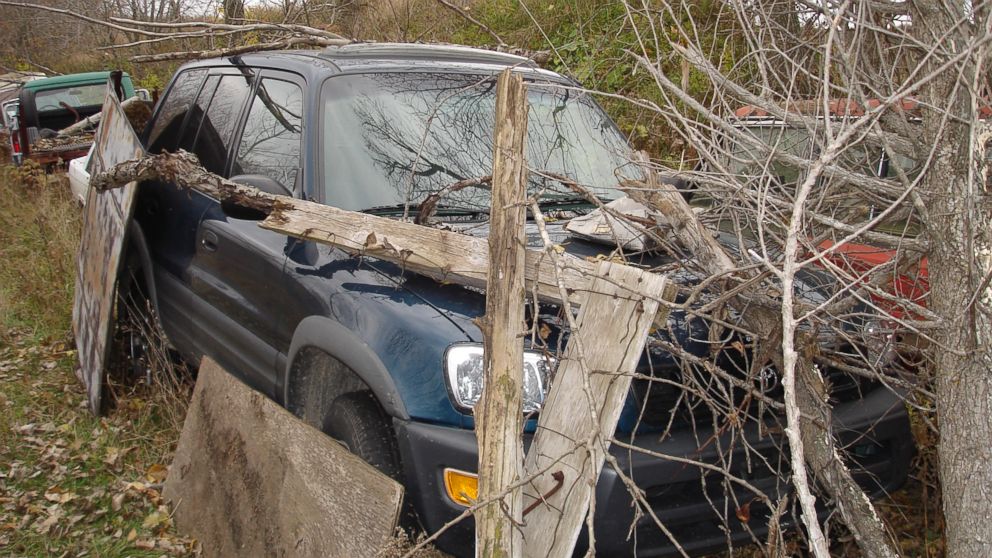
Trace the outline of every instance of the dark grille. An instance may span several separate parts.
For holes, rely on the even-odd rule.
[[[683,427],[692,423],[700,424],[712,422],[714,411],[720,415],[744,413],[754,419],[759,412],[759,403],[749,393],[718,377],[701,366],[669,364],[638,370],[641,375],[654,377],[658,380],[637,379],[631,384],[637,410],[641,413],[641,424],[652,427]],[[762,371],[763,378],[749,379],[750,355],[737,349],[727,349],[718,354],[715,365],[740,380],[748,381],[769,398],[780,401],[783,393],[780,371],[771,366]],[[831,403],[845,403],[858,400],[877,387],[877,382],[833,368],[821,368],[821,372],[829,386]],[[763,411],[765,419],[770,414],[776,414],[766,407]],[[705,399],[699,393],[706,393]],[[687,385],[693,389],[683,389]]]

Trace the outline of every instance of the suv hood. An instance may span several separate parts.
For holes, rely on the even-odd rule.
[[[407,272],[401,277],[394,278],[404,288],[436,309],[462,329],[470,340],[481,342],[483,337],[473,320],[485,313],[485,293],[484,289],[441,283],[433,279]],[[565,230],[569,220],[547,222],[546,230],[551,241],[564,249],[565,253],[588,260],[599,260],[615,256],[619,250],[616,245],[610,245],[579,238]],[[706,276],[694,271],[691,266],[677,264],[677,260],[659,251],[624,254],[628,265],[649,269],[660,269],[679,285],[690,287],[702,281]],[[836,287],[834,281],[828,274],[811,270],[803,270],[796,276],[795,293],[798,298],[814,304],[822,303]],[[445,227],[453,231],[479,238],[488,238],[490,227],[488,222],[467,223],[444,223]],[[527,248],[543,251],[544,244],[537,224],[529,220],[525,227]],[[719,242],[732,254],[739,253],[736,238],[726,233],[719,233]],[[684,314],[673,312],[671,319],[681,322],[687,318]],[[714,295],[698,297],[698,304],[703,304]],[[677,301],[685,300],[685,294],[680,294]]]

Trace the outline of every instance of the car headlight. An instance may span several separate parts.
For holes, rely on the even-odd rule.
[[[451,397],[456,406],[463,410],[471,410],[476,404],[481,396],[484,386],[484,353],[483,346],[479,344],[458,344],[449,347],[445,355],[445,377]],[[523,374],[523,413],[529,413],[539,411],[543,405],[548,391],[551,372],[554,366],[554,359],[536,351],[524,351]]]

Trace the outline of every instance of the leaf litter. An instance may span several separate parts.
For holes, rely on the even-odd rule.
[[[199,556],[197,543],[176,533],[169,508],[162,500],[160,489],[166,477],[178,432],[168,421],[156,421],[148,390],[134,389],[118,395],[116,408],[106,417],[94,417],[87,411],[82,388],[74,374],[75,355],[65,340],[36,342],[26,332],[8,331],[0,340],[0,555],[58,555]]]

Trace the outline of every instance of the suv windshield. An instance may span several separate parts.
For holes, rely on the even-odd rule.
[[[780,184],[794,188],[798,184],[800,177],[800,170],[775,160],[769,162],[765,156],[750,153],[745,146],[736,145],[725,155],[723,162],[727,171],[743,180],[754,179],[768,172],[772,173]],[[895,166],[901,167],[912,180],[919,171],[912,160],[898,155],[896,160],[890,162],[881,148],[870,148],[864,144],[857,144],[842,152],[837,163],[841,166],[864,175],[886,177],[896,177]],[[807,130],[775,123],[758,125],[745,125],[740,128],[752,135],[762,143],[805,159],[813,158],[818,152],[812,144]]]
[[[461,180],[483,177],[492,173],[494,116],[496,88],[496,77],[445,73],[384,73],[340,76],[327,81],[323,90],[323,185],[326,203],[351,210],[391,207],[416,206],[430,194]],[[638,168],[630,163],[630,148],[606,114],[584,94],[546,83],[528,82],[529,111],[526,144],[531,193],[543,190],[542,197],[548,199],[574,197],[574,193],[549,175],[560,175],[583,185],[605,200],[623,195],[615,189],[625,173],[629,179],[639,176]],[[468,188],[446,195],[440,202],[447,207],[488,211],[490,192],[479,188]]]
[[[788,197],[793,193],[804,175],[801,169],[787,164],[777,159],[770,159],[762,152],[752,152],[747,145],[735,144],[718,155],[720,167],[742,185],[759,188],[771,177],[773,185]],[[840,154],[836,162],[840,166],[863,175],[895,179],[900,168],[912,181],[919,174],[919,168],[913,160],[899,155],[892,159],[885,155],[883,150],[860,143],[851,146]],[[818,148],[811,140],[809,131],[775,122],[744,122],[738,128],[754,137],[763,144],[806,160],[816,159]],[[866,217],[873,218],[884,206],[877,207],[866,203],[862,197],[844,194],[843,188],[851,188],[842,184],[841,188],[832,187],[830,194],[835,198],[836,208],[845,208],[852,205],[868,211]],[[919,225],[913,217],[899,216],[880,223],[877,230],[898,234],[916,235],[919,231]],[[704,195],[692,198],[697,205],[705,205],[712,202]],[[821,193],[825,183],[821,182]]]

